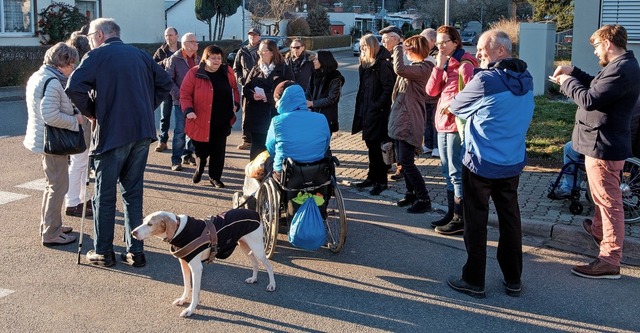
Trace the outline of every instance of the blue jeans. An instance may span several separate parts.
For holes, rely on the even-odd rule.
[[[435,104],[426,104],[425,112],[425,123],[424,142],[424,146],[430,149],[437,148],[437,132],[435,128]]]
[[[397,161],[402,167],[407,192],[414,192],[418,199],[425,199],[429,198],[428,191],[427,191],[423,177],[415,164],[415,149],[416,147],[402,140],[396,140],[398,155]]]
[[[173,103],[171,95],[169,94],[162,103],[160,107],[161,112],[160,123],[160,132],[158,135],[158,140],[163,143],[168,143],[170,124],[171,114],[173,110]]]
[[[190,138],[186,136],[184,131],[185,127],[185,116],[180,106],[178,105],[174,105],[173,108],[174,119],[175,123],[173,140],[172,141],[172,154],[171,158],[172,164],[179,164],[182,162],[182,158],[185,156],[191,155],[194,150],[193,145]]]
[[[438,146],[442,167],[442,173],[446,183],[446,187],[447,191],[453,191],[455,196],[461,198],[463,197],[462,188],[462,151],[461,140],[458,132],[453,132],[449,133],[438,133]]]
[[[94,157],[94,163],[96,176],[95,185],[95,192],[93,200],[94,224],[94,246],[96,253],[104,255],[113,251],[113,245],[115,221],[117,185],[119,181],[124,211],[125,238],[127,251],[135,253],[143,251],[143,242],[132,238],[131,231],[142,224],[143,188],[144,171],[147,163],[148,152],[152,139],[144,139],[108,151]]]
[[[584,163],[584,156],[576,151],[572,147],[572,141],[570,141],[565,144],[563,157],[563,161],[564,165],[573,162]],[[574,179],[573,175],[574,171],[574,164],[564,170],[568,173],[564,175],[558,192],[565,193],[570,193],[573,188],[574,184]],[[580,171],[578,171],[577,174],[576,184],[579,188],[581,182]]]

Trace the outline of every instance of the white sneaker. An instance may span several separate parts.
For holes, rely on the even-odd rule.
[[[432,153],[433,150],[423,145],[422,148],[422,153],[425,154]]]
[[[431,153],[431,156],[434,157],[440,157],[439,153],[438,148],[434,148]]]

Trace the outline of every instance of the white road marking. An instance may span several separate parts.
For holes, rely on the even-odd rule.
[[[29,189],[43,191],[46,185],[46,183],[45,178],[41,178],[33,181],[18,185],[16,185],[16,187]]]
[[[22,199],[29,197],[29,195],[20,194],[16,193],[0,191],[0,205],[8,203],[14,201]]]
[[[0,298],[6,297],[7,296],[15,292],[15,291],[7,289],[0,289]]]

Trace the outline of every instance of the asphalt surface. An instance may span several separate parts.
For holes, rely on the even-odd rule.
[[[325,249],[309,252],[291,247],[282,234],[272,261],[278,289],[272,293],[266,291],[267,274],[261,270],[257,285],[248,285],[243,282],[250,274],[249,261],[238,251],[227,260],[205,265],[199,306],[194,316],[186,320],[178,316],[182,309],[170,303],[182,293],[182,280],[178,261],[169,254],[167,244],[158,239],[145,242],[148,266],[135,268],[120,263],[109,269],[88,265],[83,254],[92,247],[93,223],[85,219],[81,265],[76,265],[78,244],[52,248],[42,247],[38,234],[43,179],[40,158],[22,147],[26,114],[23,100],[0,102],[0,197],[0,223],[4,236],[0,259],[3,263],[0,274],[0,332],[151,332],[220,330],[242,332],[461,332],[640,332],[639,268],[623,264],[621,280],[591,280],[572,276],[571,266],[592,261],[597,251],[592,243],[561,242],[549,233],[553,226],[570,230],[567,238],[575,240],[582,236],[575,225],[559,222],[563,214],[557,214],[555,222],[539,221],[540,233],[528,232],[524,237],[523,295],[517,299],[505,295],[495,251],[498,235],[495,228],[489,227],[486,299],[479,300],[453,291],[446,286],[446,278],[459,275],[466,256],[461,237],[436,235],[427,224],[441,216],[440,212],[412,215],[394,205],[393,201],[402,188],[401,181],[377,198],[346,186],[366,173],[366,155],[358,136],[348,135],[348,107],[357,86],[349,85],[343,90],[341,130],[332,140],[332,149],[343,163],[338,171],[348,216],[348,233],[346,246],[340,254],[334,254]],[[180,172],[170,171],[170,150],[162,153],[150,152],[145,179],[144,213],[163,210],[203,217],[231,208],[231,194],[242,188],[242,169],[248,158],[248,152],[235,149],[241,137],[237,124],[229,139],[223,189],[213,189],[205,176],[200,184],[191,184],[192,166]],[[417,161],[424,170],[436,169],[424,174],[437,207],[444,204],[437,190],[439,182],[435,159],[422,158]],[[346,51],[337,55],[348,82],[357,82],[353,57]],[[115,252],[124,252],[122,214],[119,208],[116,227]],[[64,221],[75,228],[74,234],[79,236],[80,218],[65,217]],[[559,202],[552,202],[551,209],[567,209]],[[558,250],[558,242],[567,249]]]

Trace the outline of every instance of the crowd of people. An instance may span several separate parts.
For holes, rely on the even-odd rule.
[[[261,40],[261,32],[252,28],[248,33],[249,43],[238,51],[233,64],[226,64],[222,48],[211,44],[198,56],[198,42],[193,32],[182,35],[179,43],[177,29],[170,27],[165,30],[165,42],[152,57],[120,40],[120,27],[111,18],[93,20],[85,31],[75,33],[67,43],[58,43],[47,51],[43,65],[30,79],[27,86],[28,123],[24,146],[41,156],[47,184],[43,196],[40,233],[44,246],[63,245],[76,241],[71,228],[62,224],[63,204],[67,215],[79,216],[84,205],[94,221],[94,249],[86,253],[89,263],[107,267],[115,264],[113,245],[117,186],[121,192],[124,211],[126,252],[121,254],[121,260],[137,268],[146,265],[142,242],[132,238],[130,231],[141,224],[144,173],[150,144],[157,139],[156,152],[168,149],[169,117],[175,117],[170,170],[181,171],[183,163],[196,166],[191,182],[200,183],[207,163],[209,183],[216,188],[225,188],[222,180],[227,140],[238,111],[242,110],[243,143],[237,148],[249,150],[249,161],[266,151],[272,154],[276,176],[286,158],[310,163],[331,155],[330,136],[339,129],[338,105],[345,80],[331,51],[308,52],[300,39],[292,39],[290,52],[284,57],[273,40]],[[416,214],[431,211],[431,199],[422,174],[414,163],[417,151],[440,157],[447,195],[447,212],[431,224],[439,234],[463,234],[468,256],[460,277],[448,279],[449,287],[475,297],[484,297],[488,211],[491,198],[497,209],[499,226],[498,258],[507,295],[520,296],[522,267],[521,223],[517,191],[520,174],[526,164],[525,137],[533,115],[533,80],[524,61],[512,58],[511,40],[505,32],[491,29],[480,36],[475,56],[465,51],[457,28],[445,25],[405,39],[401,30],[392,25],[380,31],[382,43],[371,33],[360,37],[359,79],[351,134],[361,133],[368,152],[368,177],[353,186],[377,196],[387,189],[391,164],[383,158],[383,146],[392,143],[395,154],[396,176],[405,180],[406,194],[396,205]],[[576,275],[593,278],[618,278],[624,231],[619,176],[625,158],[632,154],[629,125],[640,88],[635,78],[640,70],[632,52],[626,50],[626,32],[623,27],[606,25],[590,37],[603,70],[595,78],[572,66],[560,66],[553,73],[563,92],[579,105],[571,146],[566,146],[585,156],[590,188],[597,208],[593,220],[585,220],[584,228],[600,246],[600,255],[594,263],[573,267]],[[84,127],[90,148],[84,153],[69,156],[43,153],[43,136],[45,125],[76,131]],[[90,163],[95,173],[95,195],[88,202],[83,193]],[[160,134],[156,133],[153,110],[159,107],[161,114]]]

